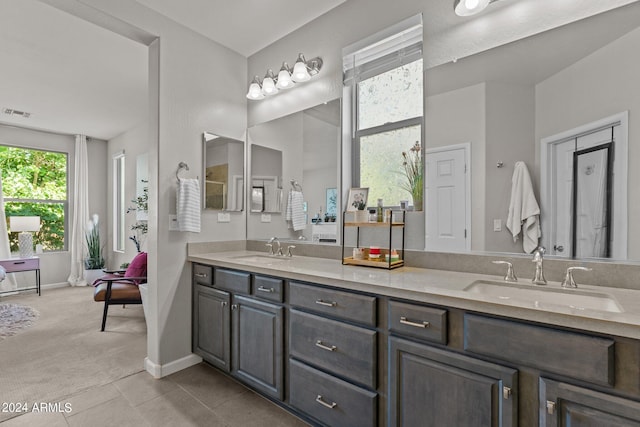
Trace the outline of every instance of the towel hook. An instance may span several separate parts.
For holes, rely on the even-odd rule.
[[[303,191],[301,186],[296,180],[292,179],[291,178],[290,183],[291,185],[293,190],[302,192]]]

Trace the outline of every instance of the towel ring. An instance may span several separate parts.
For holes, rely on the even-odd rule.
[[[180,162],[176,171],[176,178],[179,182],[180,177],[179,174],[183,169],[187,171],[189,171],[189,167],[187,163],[183,162]]]

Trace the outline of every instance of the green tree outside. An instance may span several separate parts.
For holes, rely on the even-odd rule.
[[[65,210],[67,198],[67,154],[5,146],[0,146],[0,168],[2,176],[3,193],[8,227],[10,216],[39,216],[41,220],[41,230],[34,234],[34,241],[43,245],[45,251],[64,250],[65,230]],[[18,233],[8,233],[12,252],[18,250]]]

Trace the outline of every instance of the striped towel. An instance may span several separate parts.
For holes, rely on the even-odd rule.
[[[177,206],[177,213],[178,231],[200,232],[200,192],[198,179],[191,179],[179,178],[178,183],[176,202]]]
[[[304,210],[304,197],[302,192],[298,191],[291,191],[289,195],[289,202],[287,208],[287,216],[290,211],[292,225],[294,231],[304,230],[306,227],[305,215]]]

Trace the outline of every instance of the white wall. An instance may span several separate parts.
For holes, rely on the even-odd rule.
[[[62,135],[10,126],[0,125],[0,144],[27,148],[48,150],[68,153],[68,219],[72,218],[74,197],[73,193],[74,183],[75,148],[75,137],[70,135]],[[107,145],[106,141],[91,139],[87,144],[90,175],[89,186],[89,204],[90,212],[99,214],[101,219],[108,218],[105,196],[107,189],[106,183],[107,177]],[[40,254],[41,285],[62,283],[66,283],[70,270],[70,253],[65,251]],[[101,236],[106,237],[108,233],[107,221],[100,221]],[[28,281],[33,278],[28,276],[23,278]],[[66,227],[70,227],[70,222]]]

